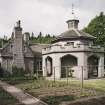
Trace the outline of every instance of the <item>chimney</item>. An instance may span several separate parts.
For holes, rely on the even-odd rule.
[[[14,32],[15,38],[22,38],[22,30],[21,25],[21,21],[19,20],[14,28]]]

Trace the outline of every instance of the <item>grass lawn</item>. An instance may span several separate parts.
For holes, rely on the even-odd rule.
[[[24,104],[20,104],[16,99],[6,92],[0,87],[0,105],[22,105]]]
[[[7,79],[4,80],[7,81],[7,82],[16,86],[27,92],[40,99],[44,101],[50,105],[58,105],[62,103],[62,102],[66,102],[82,98],[95,96],[104,95],[105,91],[105,79],[101,79],[85,80],[84,83],[84,88],[85,89],[81,90],[81,81],[72,79],[69,79],[67,83],[67,80],[61,80],[54,82],[55,81],[50,81],[42,79],[38,80],[27,79],[11,78],[8,80],[9,79],[5,80]]]

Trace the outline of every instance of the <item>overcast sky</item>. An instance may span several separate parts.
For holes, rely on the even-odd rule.
[[[105,0],[0,0],[0,37],[7,35],[9,38],[13,30],[13,28],[17,20],[18,22],[19,18],[22,22],[23,32],[31,32],[29,33],[35,32],[33,33],[38,34],[40,31],[45,34],[49,33],[52,34],[58,35],[67,29],[67,24],[64,22],[67,21],[69,18],[70,20],[71,11],[71,7],[72,3],[73,3],[75,7],[75,13],[79,20],[80,20],[79,27],[81,29],[87,25],[91,19],[97,15],[102,11],[105,11]]]

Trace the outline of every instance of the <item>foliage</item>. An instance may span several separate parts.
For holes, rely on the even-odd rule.
[[[82,30],[96,37],[95,44],[102,45],[104,45],[105,47],[105,16],[103,12],[102,12],[98,15],[100,16],[97,16],[91,20],[91,21],[87,27]]]
[[[76,80],[71,78],[68,78],[68,84],[67,81],[65,79],[61,80],[51,80],[49,81],[42,78],[41,80],[41,78],[36,80],[30,78],[30,79],[25,78],[21,77],[22,78],[18,77],[10,77],[12,78],[7,78],[9,79],[5,82],[10,81],[7,83],[9,83],[16,86],[20,88],[26,92],[28,92],[28,93],[33,95],[33,96],[37,97],[42,100],[48,103],[50,104],[48,105],[56,105],[55,103],[62,104],[63,102],[67,102],[67,103],[72,100],[88,97],[98,96],[100,95],[104,95],[105,91],[105,79],[101,79],[93,80],[95,79],[88,80],[84,80],[84,84],[83,93],[81,93],[81,82],[80,80]]]
[[[4,71],[0,66],[0,77],[3,77],[4,75]]]
[[[52,36],[49,34],[44,35],[46,36],[42,35],[41,31],[37,37],[36,38],[33,32],[30,38],[30,43],[42,43],[47,44],[51,43],[51,41],[55,39],[55,36]]]
[[[37,35],[39,36],[34,35],[33,31],[30,37],[30,43],[40,43],[47,44],[51,43],[51,41],[55,39],[55,36],[53,35],[47,34],[44,36],[41,32]],[[8,39],[7,40],[7,36],[4,35],[4,38],[0,38],[0,47],[1,49],[2,45],[6,45],[4,44],[8,43],[8,41],[12,38]],[[28,31],[27,33],[30,35],[30,33]]]
[[[0,77],[6,77],[7,78],[11,76],[11,74],[8,70],[2,69],[4,68],[0,67]]]
[[[8,43],[8,40],[3,38],[0,38],[0,47],[1,49],[2,45],[6,45],[4,44]]]
[[[12,75],[15,76],[24,76],[25,74],[25,70],[22,68],[18,68],[15,66],[13,66],[12,69]]]
[[[2,71],[3,75],[0,77],[7,77],[7,78],[11,76],[12,76],[10,72],[6,70],[1,69],[3,70]]]
[[[75,97],[71,95],[72,96],[66,95],[62,96],[48,96],[41,99],[49,105],[58,105],[63,101],[71,101],[75,99]]]

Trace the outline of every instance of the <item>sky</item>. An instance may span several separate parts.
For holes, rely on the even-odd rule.
[[[23,29],[23,33],[26,32],[30,32],[30,33],[34,32],[35,35],[38,35],[40,31],[41,32],[45,35],[45,34],[49,34],[58,35],[64,31],[67,30],[67,26],[66,22],[69,18],[70,19],[72,8],[71,9],[72,2],[74,5],[74,11],[76,16],[80,21],[79,25],[79,29],[81,29],[85,27],[89,24],[90,20],[92,19],[102,11],[104,12],[105,10],[105,0],[0,0],[0,37],[3,37],[4,35],[8,36],[8,38],[10,37],[13,30],[13,28],[18,20],[21,20],[21,24]]]

